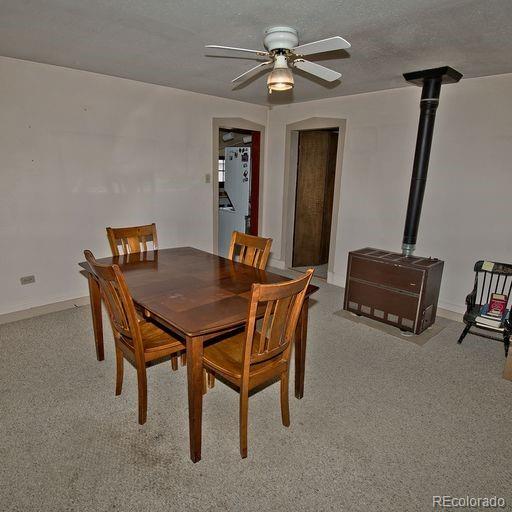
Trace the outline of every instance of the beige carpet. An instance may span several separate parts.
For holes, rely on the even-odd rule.
[[[238,396],[220,382],[204,399],[203,460],[195,465],[189,461],[186,371],[172,372],[166,364],[150,368],[148,423],[142,427],[137,425],[135,371],[127,366],[122,397],[114,397],[114,356],[111,335],[106,337],[106,360],[99,364],[95,359],[89,308],[84,307],[0,326],[1,421],[0,426],[0,502],[2,511],[32,512],[81,511],[203,511],[287,511],[407,512],[432,510],[432,495],[471,496],[503,495],[512,505],[512,383],[500,378],[504,362],[503,345],[469,335],[461,346],[455,343],[462,325],[453,322],[421,347],[388,334],[333,314],[342,308],[340,289],[317,282],[322,286],[310,311],[308,358],[304,400],[291,399],[291,428],[281,427],[277,388],[276,384],[251,397],[249,409],[249,457],[241,461],[238,451]]]
[[[313,268],[314,270],[314,276],[318,278],[327,279],[328,273],[328,264],[326,263],[324,264],[315,266],[311,266],[295,267],[291,270],[302,273],[306,272],[309,268]]]
[[[414,343],[417,345],[421,346],[428,342],[431,339],[437,336],[446,328],[452,324],[457,324],[457,322],[438,316],[434,325],[417,335],[410,333],[404,335],[400,329],[389,324],[383,323],[373,319],[362,316],[358,316],[349,312],[344,310],[341,310],[334,313],[335,314],[358,324],[362,324],[405,341]],[[461,328],[462,332],[462,324],[458,324]]]

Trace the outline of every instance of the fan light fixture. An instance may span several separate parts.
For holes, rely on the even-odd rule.
[[[267,86],[270,94],[273,91],[285,91],[293,88],[294,84],[294,80],[292,72],[288,67],[287,59],[285,54],[280,54],[280,53],[275,56],[274,68],[267,78]]]
[[[283,91],[288,90],[293,88],[294,84],[294,80],[293,75],[290,69],[277,68],[272,71],[269,75],[267,79],[267,85],[270,94],[273,91]]]
[[[268,93],[290,90],[294,87],[293,68],[299,69],[303,72],[312,75],[328,82],[334,82],[341,78],[341,73],[302,58],[305,56],[337,50],[345,50],[351,47],[350,43],[338,35],[313,42],[298,45],[299,40],[297,30],[291,27],[283,26],[269,27],[264,34],[264,45],[267,50],[256,50],[236,47],[217,45],[206,45],[207,49],[223,50],[233,51],[247,55],[251,53],[254,59],[267,59],[241,74],[233,79],[232,83],[236,85],[263,70],[272,66],[272,70],[267,80]]]

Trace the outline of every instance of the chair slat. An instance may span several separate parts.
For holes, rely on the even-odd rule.
[[[483,281],[480,295],[480,299],[479,304],[484,304],[483,301],[483,297],[485,289],[486,282],[487,276],[487,272],[484,272]]]
[[[245,247],[244,258],[240,261],[243,263],[252,266],[256,266],[254,265],[256,254],[257,256],[257,249],[254,247]]]
[[[487,295],[485,303],[488,303],[490,298],[492,286],[492,283],[494,278],[494,274],[492,271],[490,274],[490,278],[489,285],[487,289]]]
[[[141,246],[139,237],[128,237],[127,240],[129,248],[130,253],[136,253],[140,252],[140,246]]]
[[[236,252],[238,249],[238,262],[255,267],[264,270],[266,266],[270,252],[272,241],[272,239],[254,236],[234,231],[232,235],[228,258],[232,260],[236,260]]]
[[[256,352],[259,353],[265,351],[267,343],[267,338],[271,319],[273,307],[273,301],[266,302],[267,303],[261,329],[259,339],[259,343]]]
[[[284,340],[284,331],[290,312],[290,307],[292,303],[292,297],[286,297],[277,301],[273,316],[272,324],[270,330],[269,340],[267,350],[271,351],[279,347]]]
[[[148,242],[151,241],[153,250],[157,250],[158,246],[156,224],[154,224],[140,226],[120,228],[106,228],[108,238],[112,253],[115,256],[120,255],[119,248],[121,246],[122,254],[139,253],[148,251]]]
[[[500,293],[503,294],[508,280],[507,276],[503,276],[503,282],[502,286],[501,291]]]

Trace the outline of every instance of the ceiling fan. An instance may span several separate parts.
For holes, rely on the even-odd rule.
[[[336,36],[298,46],[298,32],[294,28],[282,26],[268,28],[264,33],[264,45],[267,50],[255,50],[217,45],[206,45],[206,48],[213,49],[234,51],[253,55],[255,59],[267,58],[266,62],[262,62],[233,79],[231,83],[240,83],[262,69],[272,66],[273,68],[267,79],[268,92],[290,90],[294,85],[292,69],[296,68],[329,82],[339,79],[342,74],[304,59],[304,56],[335,50],[347,49],[351,47],[350,43],[341,37]]]

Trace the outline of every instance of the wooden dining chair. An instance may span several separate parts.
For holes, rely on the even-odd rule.
[[[253,284],[248,310],[248,318],[244,331],[205,348],[203,355],[203,367],[209,375],[215,375],[229,382],[240,394],[239,410],[240,426],[240,451],[242,459],[247,456],[248,399],[250,390],[279,378],[282,423],[285,427],[290,425],[289,412],[288,389],[291,349],[298,320],[308,286],[313,274],[313,269],[309,269],[303,277],[295,280],[274,284]],[[262,316],[262,321],[256,321]]]
[[[152,223],[153,224],[130,227],[117,228],[107,227],[106,230],[109,243],[113,256],[118,256],[121,254],[128,254],[144,252],[158,249],[158,242],[156,224]],[[176,356],[172,356],[171,360],[173,369],[177,370],[178,360]],[[182,366],[186,365],[186,354],[184,352],[181,357]],[[123,253],[118,252],[120,247]]]
[[[236,231],[233,231],[228,256],[229,259],[264,270],[266,267],[269,256],[272,243],[272,239],[250,235]]]
[[[106,227],[107,235],[113,256],[118,256],[121,254],[138,253],[158,249],[158,244],[156,224],[152,224],[139,226],[118,228]],[[148,245],[149,241],[152,245],[148,250]],[[120,247],[123,253],[118,252]]]
[[[91,252],[87,249],[84,254],[91,270],[98,280],[100,284],[101,293],[109,314],[115,342],[116,358],[116,396],[121,394],[124,369],[124,359],[128,360],[135,368],[137,372],[138,392],[138,420],[141,425],[145,423],[147,418],[147,380],[146,369],[150,363],[161,362],[162,359],[185,352],[186,347],[182,342],[155,325],[141,318],[136,314],[135,307],[124,277],[118,265],[105,265],[98,263]]]
[[[228,258],[235,261],[264,270],[266,267],[269,256],[272,243],[272,239],[250,235],[233,230],[229,249]],[[215,383],[215,377],[209,373],[207,382],[208,386],[204,389],[213,388]],[[182,363],[183,365],[183,356]]]

